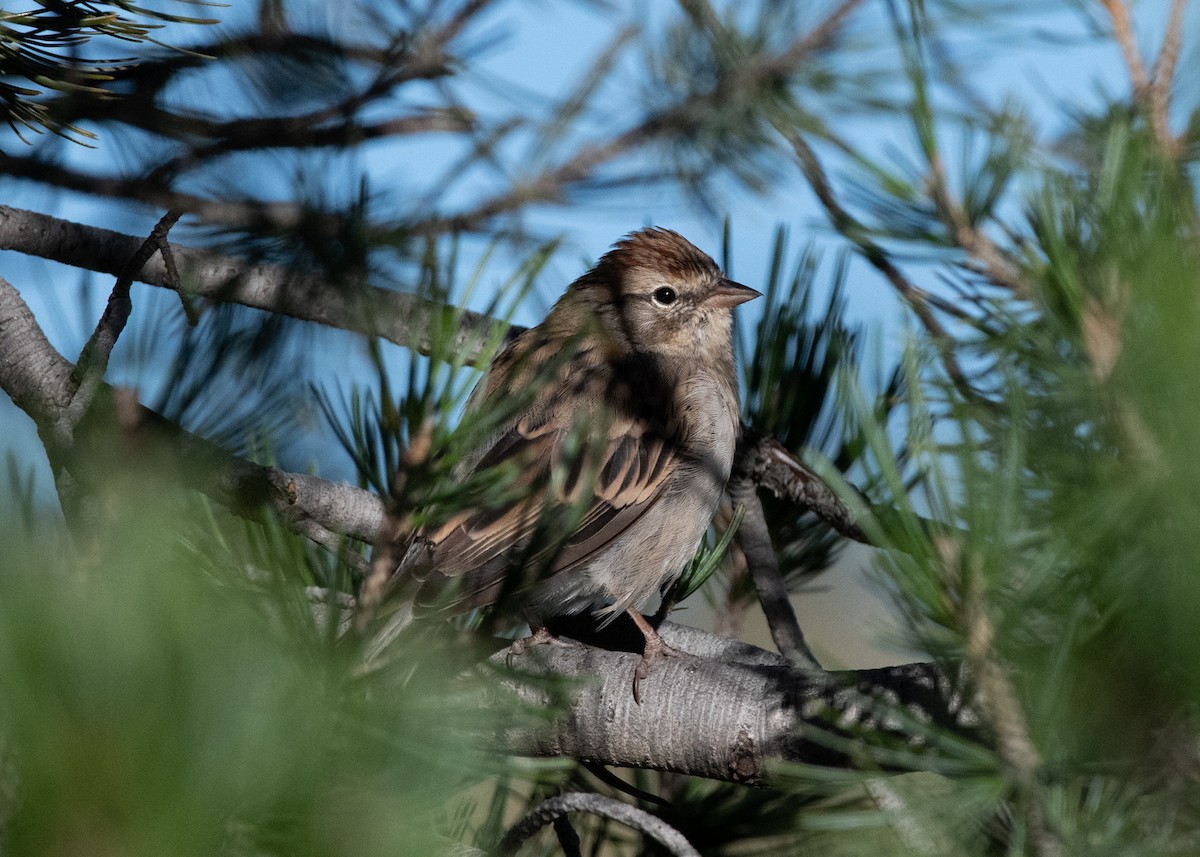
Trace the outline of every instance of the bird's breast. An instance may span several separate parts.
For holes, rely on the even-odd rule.
[[[737,389],[727,382],[708,374],[697,373],[683,380],[679,386],[680,396],[677,406],[685,428],[684,445],[686,453],[707,463],[716,482],[723,488],[731,470],[739,428]]]

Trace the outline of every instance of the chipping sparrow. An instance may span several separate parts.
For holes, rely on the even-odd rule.
[[[415,605],[436,604],[461,611],[495,602],[519,565],[539,567],[520,594],[530,619],[594,609],[609,619],[626,610],[646,638],[643,657],[634,674],[634,697],[656,656],[675,654],[636,608],[681,573],[709,525],[730,473],[740,422],[732,343],[732,309],[760,293],[726,279],[712,259],[674,231],[651,227],[628,235],[570,286],[542,323],[518,336],[497,355],[472,397],[471,409],[524,393],[530,401],[462,466],[470,470],[515,461],[530,491],[519,500],[495,507],[469,509],[415,534],[398,553],[403,558],[389,588],[403,592]],[[530,550],[531,541],[546,513],[572,509],[553,549]]]

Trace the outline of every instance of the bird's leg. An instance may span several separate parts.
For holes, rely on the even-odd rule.
[[[530,621],[531,635],[515,640],[510,646],[506,658],[506,665],[511,668],[513,659],[523,654],[530,649],[537,646],[547,644],[555,644],[574,648],[576,647],[585,647],[579,642],[559,637],[549,631],[546,626]]]
[[[652,663],[659,657],[685,657],[686,653],[669,646],[662,638],[651,624],[636,609],[628,608],[627,612],[643,635],[645,639],[645,643],[643,656],[634,672],[632,691],[635,703],[640,705],[640,681],[648,677]]]

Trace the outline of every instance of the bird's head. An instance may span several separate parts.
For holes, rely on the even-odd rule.
[[[760,296],[757,291],[727,279],[713,260],[676,232],[661,228],[647,228],[626,236],[601,258],[596,266],[573,284],[572,292],[588,304],[607,334],[618,344],[636,351],[678,358],[729,355],[733,307]]]

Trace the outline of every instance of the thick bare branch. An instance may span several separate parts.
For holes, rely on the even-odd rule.
[[[341,286],[276,265],[250,265],[229,256],[176,244],[172,249],[181,274],[192,294],[215,301],[229,302],[382,338],[425,354],[430,346],[425,333],[434,314],[453,311],[416,296],[365,285]],[[10,249],[86,269],[117,275],[140,247],[143,239],[23,210],[0,206],[0,249]],[[458,318],[457,354],[477,355],[502,322],[465,310],[455,312]],[[151,259],[136,276],[140,282],[173,289],[171,275],[162,259]]]
[[[633,703],[628,680],[639,659],[637,654],[593,647],[537,646],[515,659],[514,667],[535,676],[554,676],[576,681],[570,693],[570,717],[548,725],[512,727],[506,734],[506,745],[514,752],[530,755],[572,757],[608,765],[671,771],[749,785],[772,785],[796,762],[844,767],[879,768],[881,759],[868,751],[862,739],[879,739],[898,755],[913,753],[912,761],[931,751],[912,724],[929,721],[972,737],[978,722],[974,713],[962,707],[956,681],[933,664],[913,664],[865,671],[831,672],[798,669],[773,654],[691,628],[665,623],[659,630],[670,645],[697,656],[660,662],[644,683],[641,705]],[[508,682],[522,700],[541,707],[553,704],[545,683]],[[497,665],[504,663],[507,650],[492,658]]]
[[[70,434],[60,425],[73,392],[72,365],[56,351],[45,336],[36,319],[16,289],[7,281],[0,277],[0,386],[20,409],[35,421],[44,441],[53,444],[63,443]]]
[[[230,455],[215,444],[194,435],[145,408],[138,408],[135,428],[175,447],[188,466],[180,470],[191,486],[247,517],[259,515],[264,507],[270,508],[293,530],[331,547],[343,536],[373,542],[384,520],[383,503],[371,492],[304,474],[285,472]],[[71,378],[73,365],[52,347],[16,289],[0,277],[0,388],[37,423],[44,439],[58,447],[70,441],[70,431],[64,427],[74,386]]]

